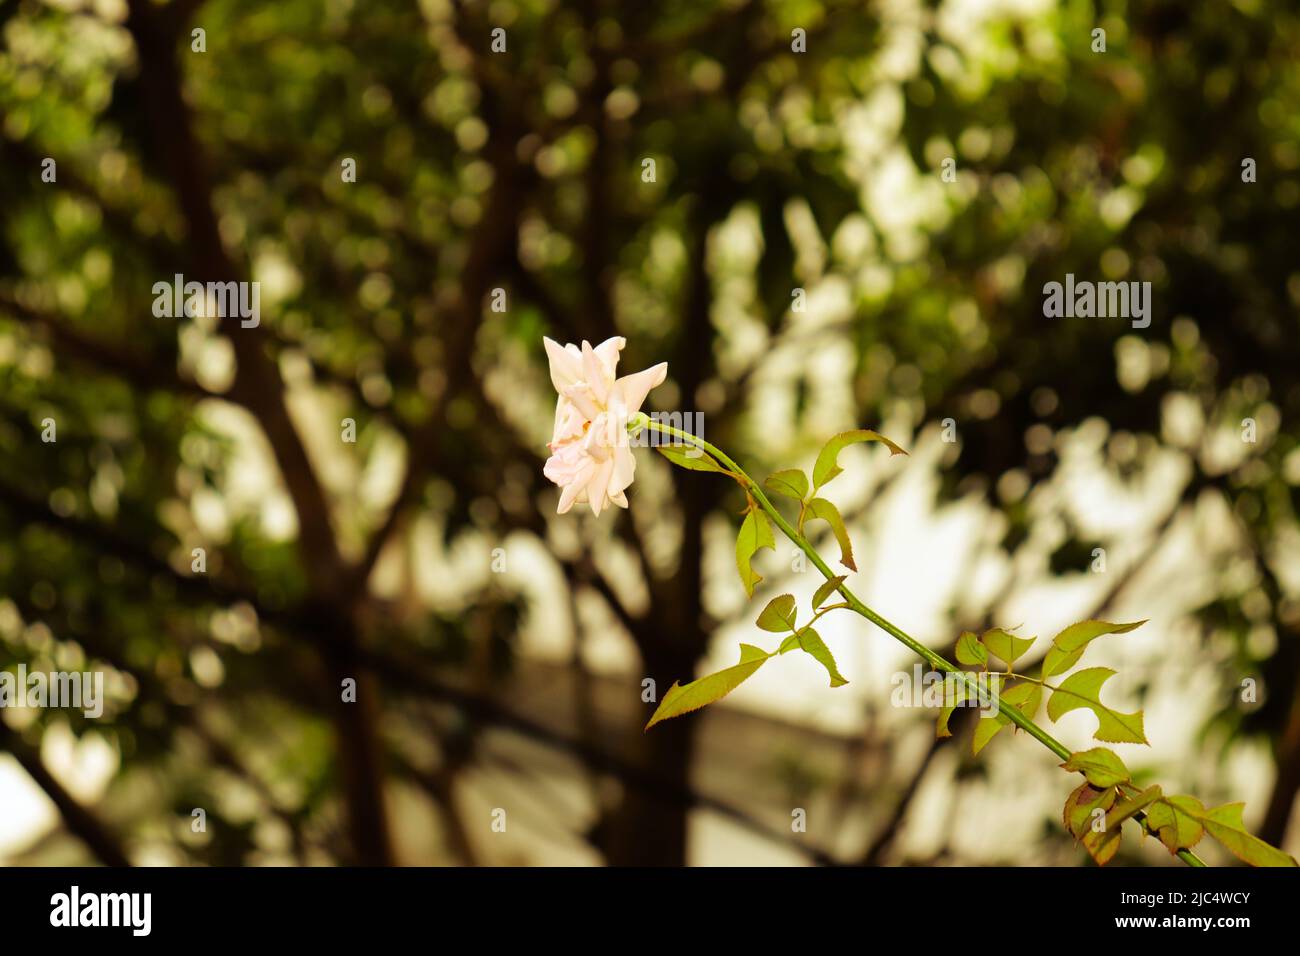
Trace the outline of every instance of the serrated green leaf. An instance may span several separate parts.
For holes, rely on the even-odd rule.
[[[739,573],[748,595],[752,597],[756,585],[762,580],[762,576],[752,569],[751,562],[753,555],[761,548],[775,549],[775,539],[766,515],[758,510],[752,510],[747,513],[738,534],[736,544],[736,559]]]
[[[1098,789],[1085,782],[1071,792],[1065,803],[1063,814],[1064,826],[1078,842],[1091,827],[1091,822],[1094,809],[1110,810],[1118,794],[1118,787]]]
[[[1065,672],[1075,665],[1079,660],[1090,642],[1098,637],[1108,634],[1130,632],[1146,621],[1117,624],[1094,620],[1085,620],[1069,626],[1060,632],[1053,640],[1052,646],[1045,656],[1042,672],[1043,679]]]
[[[1088,829],[1081,838],[1082,844],[1099,866],[1105,865],[1116,853],[1120,847],[1122,836],[1122,826],[1125,821],[1161,797],[1160,787],[1154,786],[1137,795],[1118,803],[1105,815],[1105,829],[1099,832]]]
[[[1009,667],[1013,667],[1016,660],[1029,650],[1037,638],[1017,638],[1001,628],[994,628],[986,631],[979,639],[991,653],[1002,661]]]
[[[936,737],[943,738],[952,736],[949,726],[951,716],[957,707],[963,704],[966,698],[966,684],[958,683],[954,689],[953,700],[942,707],[936,723]]]
[[[810,627],[805,627],[795,635],[801,648],[824,666],[828,673],[831,687],[837,687],[849,683],[839,672],[835,661],[829,649],[816,631]]]
[[[807,496],[809,489],[807,476],[800,469],[783,469],[768,476],[764,482],[764,486],[774,493],[790,498],[801,501]]]
[[[1080,841],[1098,866],[1104,866],[1116,855],[1122,844],[1122,826],[1114,831],[1108,829],[1098,832],[1089,830]]]
[[[1155,785],[1116,804],[1107,815],[1106,821],[1108,829],[1118,825],[1151,805],[1163,796],[1161,786]]]
[[[831,502],[821,498],[814,498],[807,504],[807,513],[809,517],[824,520],[830,525],[841,551],[841,563],[852,570],[857,570],[853,557],[851,544],[846,528],[838,510]]]
[[[828,441],[819,454],[813,469],[813,481],[814,489],[821,487],[842,472],[837,462],[838,454],[846,447],[852,444],[871,441],[879,441],[888,446],[892,455],[908,454],[895,443],[873,431],[862,429],[843,432],[834,436]]]
[[[673,464],[692,470],[719,472],[727,471],[720,464],[707,453],[699,449],[688,449],[682,446],[655,445],[656,450]]]
[[[1118,712],[1101,703],[1099,697],[1102,686],[1116,672],[1108,668],[1088,668],[1069,676],[1056,688],[1052,690],[1047,709],[1049,717],[1055,721],[1068,712],[1081,708],[1092,709],[1100,724],[1092,736],[1099,740],[1112,743],[1148,743],[1144,731],[1143,711],[1127,714]]]
[[[1207,832],[1237,857],[1250,865],[1260,867],[1294,867],[1298,864],[1291,856],[1249,833],[1246,829],[1242,820],[1243,803],[1232,803],[1208,810],[1192,797],[1173,797],[1170,802],[1177,801],[1177,808],[1200,823]]]
[[[999,714],[995,716],[982,716],[977,723],[972,740],[972,753],[977,756],[986,745],[1002,730],[1011,723],[1008,719]]]
[[[1128,782],[1131,778],[1130,774],[1120,758],[1111,750],[1104,748],[1093,748],[1086,751],[1072,753],[1069,759],[1062,766],[1066,771],[1083,772],[1089,783],[1098,788],[1104,788]]]
[[[794,630],[797,617],[796,612],[796,600],[792,594],[783,594],[771,599],[756,620],[757,626],[765,630],[776,633],[783,633]]]
[[[1023,682],[1003,691],[998,691],[997,696],[999,711],[989,716],[982,716],[977,724],[972,744],[973,752],[976,756],[1004,728],[1012,725],[1012,720],[1004,712],[1003,705],[1008,705],[1016,708],[1032,719],[1041,704],[1042,690],[1040,685],[1027,682]]]
[[[978,637],[973,632],[965,631],[958,638],[955,651],[958,662],[970,666],[987,666],[988,660],[988,649],[980,642]]]
[[[846,578],[844,575],[839,575],[826,580],[815,592],[812,599],[812,607],[814,611],[818,610],[827,598],[836,591]]]
[[[1041,685],[1030,682],[1024,682],[1000,693],[1000,699],[1002,703],[1014,706],[1030,719],[1035,717],[1041,704],[1043,689]]]
[[[738,664],[684,685],[674,684],[664,696],[653,716],[645,726],[645,730],[664,720],[684,714],[714,702],[727,695],[755,672],[771,655],[759,648],[748,644],[740,644],[740,660]]]
[[[1180,848],[1193,848],[1203,838],[1204,829],[1197,816],[1204,814],[1204,808],[1196,798],[1177,795],[1162,798],[1149,808],[1146,815],[1146,823],[1149,829],[1153,830],[1171,854],[1176,854]]]

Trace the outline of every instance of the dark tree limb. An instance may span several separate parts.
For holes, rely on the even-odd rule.
[[[101,862],[111,867],[129,867],[131,864],[125,851],[115,836],[92,812],[80,804],[58,781],[44,765],[37,750],[29,745],[14,731],[0,720],[0,748],[10,752],[27,773],[48,796],[58,809],[68,830],[84,842]]]

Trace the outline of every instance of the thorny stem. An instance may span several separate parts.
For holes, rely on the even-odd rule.
[[[645,428],[672,436],[709,454],[719,461],[758,503],[776,525],[809,559],[829,581],[836,576],[807,539],[788,522],[773,505],[757,482],[733,460],[718,448],[703,439],[677,428],[654,421],[640,412],[628,425],[633,432]],[[837,589],[844,598],[848,607],[889,634],[922,658],[938,672],[955,674],[972,690],[978,692],[974,675],[961,669],[884,618],[862,602],[842,581]],[[1042,744],[1064,762],[1069,760],[1072,751],[1015,707],[1011,706],[1001,710],[1012,722]],[[1180,848],[1176,853],[1188,866],[1201,867],[1207,866],[1191,849]],[[1139,812],[1132,818],[1149,831],[1143,813]]]

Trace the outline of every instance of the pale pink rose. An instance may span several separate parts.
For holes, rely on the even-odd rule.
[[[588,503],[596,516],[610,503],[627,508],[625,490],[634,479],[635,462],[627,433],[627,421],[638,412],[648,392],[666,379],[667,363],[617,379],[615,372],[625,338],[612,337],[594,348],[588,343],[562,345],[544,336],[552,382],[559,394],[552,441],[547,445],[552,453],[544,467],[544,475],[562,489],[557,513],[567,513],[574,503]]]

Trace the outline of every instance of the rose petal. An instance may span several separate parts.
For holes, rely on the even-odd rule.
[[[582,344],[582,362],[585,381],[595,402],[601,407],[606,406],[613,381],[613,376],[608,373],[604,364],[597,356],[590,343],[584,340]]]
[[[607,490],[614,467],[614,461],[612,457],[598,464],[586,484],[586,489],[593,514],[598,517],[608,500]]]
[[[567,513],[574,503],[582,501],[582,493],[587,490],[587,485],[592,471],[591,467],[584,467],[577,477],[563,487],[557,512],[559,514]]]
[[[564,391],[564,397],[573,403],[586,421],[591,421],[598,417],[603,411],[603,406],[596,403],[588,386],[584,383],[580,383],[567,387]]]
[[[625,347],[626,339],[620,336],[614,336],[597,345],[594,350],[607,372],[608,381],[612,384],[615,378],[621,350]]]
[[[620,494],[633,483],[636,462],[631,448],[625,444],[616,448],[614,452],[614,468],[607,492],[611,499]]]
[[[563,346],[548,337],[544,337],[544,346],[548,355],[552,384],[558,393],[563,394],[566,389],[579,383],[583,379],[581,356],[573,346]]]
[[[625,414],[630,417],[638,412],[649,391],[662,383],[666,379],[667,363],[660,363],[650,368],[618,379],[614,387],[615,395],[625,407]]]

